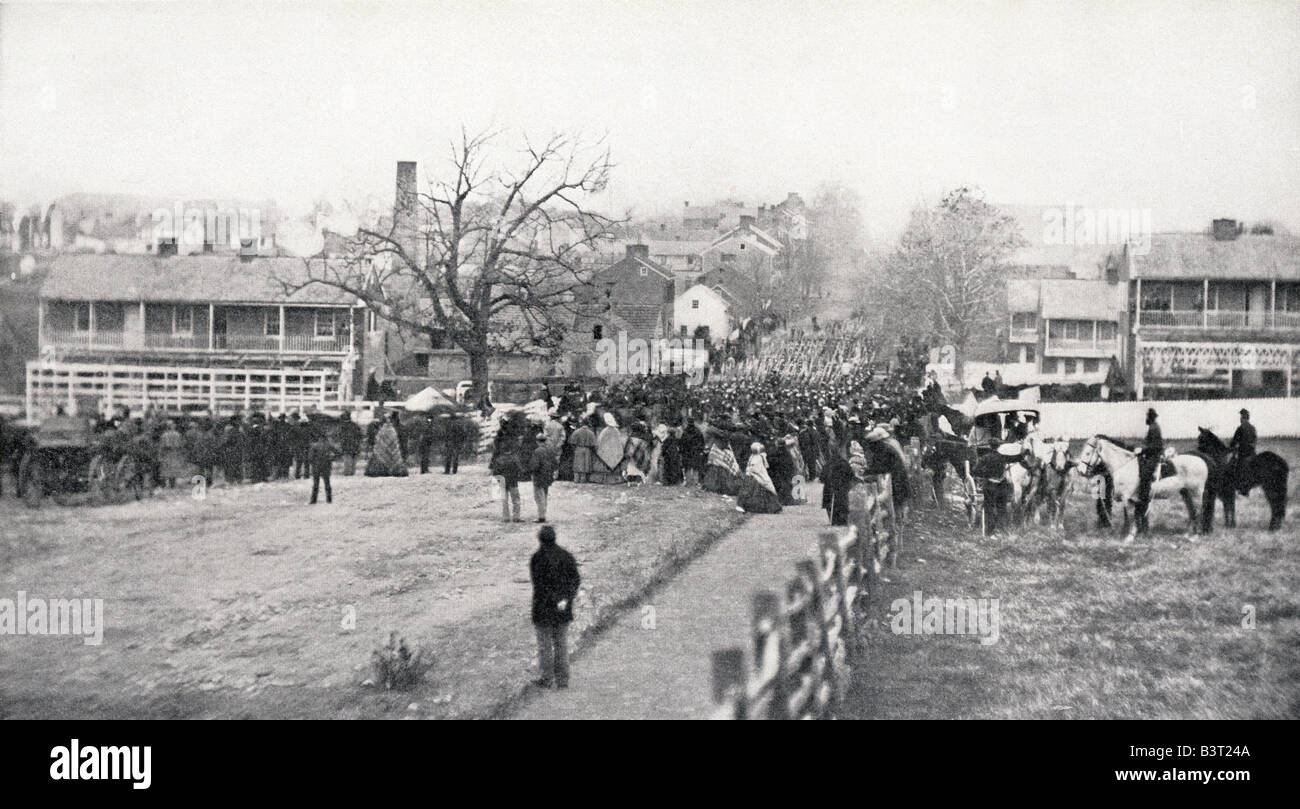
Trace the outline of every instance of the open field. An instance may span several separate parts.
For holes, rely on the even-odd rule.
[[[1266,532],[1268,509],[1259,491],[1238,502],[1238,529],[1226,530],[1218,510],[1214,534],[1191,541],[1183,535],[1185,512],[1180,502],[1153,505],[1153,534],[1125,546],[1114,534],[1095,531],[1092,507],[1079,484],[1067,515],[1067,534],[1031,527],[1001,538],[979,539],[951,514],[921,509],[902,559],[872,606],[868,656],[847,715],[867,718],[1300,718],[1300,521],[1296,513],[1300,488],[1300,443],[1264,439],[1259,447],[1281,453],[1291,466],[1288,516],[1281,531]],[[984,646],[972,635],[895,635],[890,628],[890,604],[919,590],[926,597],[999,599],[1000,638]],[[1242,625],[1253,616],[1253,629]]]
[[[9,498],[0,501],[0,597],[103,598],[105,626],[103,645],[92,647],[73,637],[0,635],[0,717],[410,717],[429,718],[486,716],[518,694],[534,675],[535,643],[529,621],[528,558],[536,547],[536,523],[503,525],[483,466],[470,466],[458,476],[431,475],[394,478],[335,477],[335,504],[308,507],[309,480],[213,490],[201,501],[179,492],[144,502],[95,508],[53,506],[31,511]],[[572,640],[609,621],[619,604],[636,596],[744,518],[729,500],[680,488],[559,485],[551,490],[551,516],[563,544],[576,554],[585,580]],[[388,692],[361,684],[371,676],[370,654],[394,629],[434,656],[427,682],[410,692]],[[530,485],[521,486],[524,518],[534,517]],[[349,609],[355,611],[355,629],[343,625]]]

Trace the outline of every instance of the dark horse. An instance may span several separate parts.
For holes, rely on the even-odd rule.
[[[1235,527],[1235,502],[1237,493],[1248,494],[1256,485],[1262,488],[1271,512],[1269,531],[1278,530],[1285,516],[1289,467],[1285,460],[1271,451],[1260,452],[1238,464],[1235,451],[1228,448],[1211,430],[1199,427],[1198,450],[1216,461],[1217,472],[1207,483],[1223,503],[1225,527]],[[1205,517],[1206,522],[1212,521],[1213,499],[1206,498],[1210,512]]]
[[[921,466],[931,472],[931,479],[936,499],[942,502],[945,496],[943,482],[949,466],[960,476],[966,475],[966,462],[975,463],[976,454],[963,437],[970,431],[972,421],[959,411],[944,405],[931,405],[929,412],[931,419],[925,422],[927,449],[921,459]],[[947,434],[934,427],[939,415],[945,416],[955,433]]]

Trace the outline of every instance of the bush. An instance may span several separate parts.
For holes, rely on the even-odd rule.
[[[407,646],[404,638],[399,638],[397,632],[392,632],[387,646],[376,649],[372,654],[372,661],[375,683],[387,689],[403,690],[416,685],[423,677],[426,667],[422,650],[417,649],[413,654]]]

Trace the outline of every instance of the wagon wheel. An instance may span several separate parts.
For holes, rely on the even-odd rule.
[[[37,454],[33,452],[28,452],[23,457],[19,467],[19,489],[27,506],[33,508],[39,508],[44,495],[44,482],[43,465]]]

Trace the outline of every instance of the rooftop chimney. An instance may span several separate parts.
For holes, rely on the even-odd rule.
[[[250,263],[259,256],[255,239],[240,239],[240,245],[239,256],[241,263]]]
[[[1223,218],[1221,219],[1214,219],[1212,223],[1212,232],[1213,238],[1217,241],[1226,241],[1235,240],[1241,232],[1241,227],[1236,219]]]
[[[645,259],[649,259],[648,245],[637,243],[639,244],[630,244],[626,246],[626,253],[627,257],[637,257]]]
[[[742,227],[753,227],[755,224],[755,217],[752,215],[741,215],[739,218],[739,225]]]

